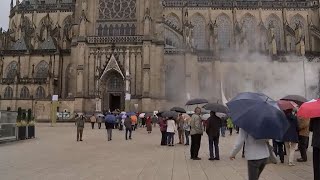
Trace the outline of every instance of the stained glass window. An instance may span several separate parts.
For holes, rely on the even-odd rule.
[[[136,0],[99,0],[99,19],[117,20],[122,19],[120,20],[127,19],[135,19],[136,17]]]
[[[21,90],[20,94],[20,98],[25,99],[30,97],[29,90],[28,88],[24,86]]]
[[[7,99],[12,99],[13,97],[13,89],[9,86],[5,88],[4,94],[4,98]]]
[[[15,61],[12,62],[7,66],[6,71],[6,78],[13,79],[14,79],[17,73],[18,65],[19,64]]]
[[[177,48],[181,47],[181,41],[177,35],[175,33],[168,29],[165,29],[165,47],[168,48]]]
[[[43,61],[42,61],[36,66],[36,70],[35,77],[38,78],[47,78],[48,76],[49,70],[49,66],[47,62]]]
[[[180,21],[177,16],[171,14],[167,16],[166,19],[168,21],[178,27],[181,28],[181,27],[180,23],[181,25]]]
[[[115,91],[122,91],[123,89],[123,80],[120,76],[116,75],[112,75],[112,78],[111,76],[108,82],[108,90]]]
[[[232,34],[231,22],[230,18],[226,15],[225,16],[224,14],[217,17],[216,22],[218,27],[217,28],[218,40],[219,46],[221,49],[225,49],[229,47],[230,47],[231,41],[231,32]]]
[[[40,86],[36,89],[36,93],[35,97],[39,99],[42,99],[46,97],[45,93],[45,89],[41,86]]]
[[[257,22],[255,18],[251,15],[245,15],[242,19],[242,28],[243,34],[245,37],[248,43],[249,47],[249,49],[255,49],[256,35]]]
[[[292,29],[294,30],[296,29],[296,25],[299,24],[301,25],[302,35],[304,36],[306,31],[305,30],[305,20],[301,15],[297,14],[298,15],[293,16],[290,21],[290,24],[289,24]],[[295,50],[295,45],[296,41],[295,36],[292,36],[291,39],[291,50]]]
[[[277,49],[280,50],[281,48],[281,22],[278,16],[277,16],[273,14],[271,15],[267,18],[266,23],[267,28],[269,28],[273,23],[274,31],[274,32],[276,40]]]
[[[206,32],[206,25],[205,20],[202,16],[198,15],[194,15],[191,20],[191,24],[194,26],[193,29],[193,38],[194,42],[193,47],[197,49],[207,49]]]

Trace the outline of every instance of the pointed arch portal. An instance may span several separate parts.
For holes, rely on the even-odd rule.
[[[99,88],[101,93],[102,103],[102,111],[106,111],[110,110],[111,112],[117,109],[122,110],[124,110],[125,98],[125,78],[122,72],[117,60],[115,59],[114,55],[112,55],[101,76],[99,80],[100,82]]]

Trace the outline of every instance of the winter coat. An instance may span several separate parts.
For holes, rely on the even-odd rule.
[[[78,117],[75,119],[76,121],[77,128],[84,128],[85,122],[85,118],[83,117]]]
[[[313,132],[312,141],[312,146],[318,148],[320,148],[320,118],[312,118],[310,121],[310,131]]]
[[[228,118],[227,121],[227,128],[230,129],[234,128],[233,122],[232,122],[231,118]]]
[[[95,124],[96,121],[96,117],[95,116],[91,116],[90,119],[91,124],[93,121]]]
[[[113,129],[114,128],[114,124],[112,123],[105,122],[106,129]]]
[[[168,120],[167,121],[167,132],[174,133],[175,133],[176,129],[176,124],[174,120],[170,119]]]
[[[132,130],[132,122],[130,118],[129,117],[125,119],[124,124],[125,128],[130,130],[131,128]]]
[[[309,136],[310,130],[309,132],[310,119],[305,119],[299,118],[298,121],[299,135],[302,136],[309,137]]]
[[[160,130],[160,131],[164,132],[165,131],[166,133],[167,129],[167,125],[166,122],[164,118],[161,118],[159,122]]]
[[[201,117],[197,114],[193,114],[191,118],[190,125],[191,128],[190,135],[203,134],[203,126]]]
[[[293,115],[288,115],[287,118],[289,122],[289,128],[285,134],[282,141],[285,142],[293,142],[298,143],[298,123],[297,118]]]
[[[221,123],[221,119],[218,117],[214,115],[215,116],[210,116],[207,121],[206,128],[206,132],[209,137],[219,137],[220,133]]]

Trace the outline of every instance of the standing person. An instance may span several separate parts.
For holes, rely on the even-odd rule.
[[[154,126],[155,128],[158,120],[158,119],[156,115],[153,115],[152,118],[152,122]]]
[[[101,129],[102,117],[100,116],[97,117],[98,128]]]
[[[173,121],[173,117],[170,117],[167,121],[167,129],[168,139],[168,143],[167,141],[168,146],[174,146],[174,137],[176,130],[176,124],[174,120]]]
[[[105,124],[107,132],[108,141],[111,141],[112,139],[112,130],[114,127],[114,123],[109,122],[105,121]]]
[[[185,145],[189,145],[189,141],[190,131],[191,130],[190,127],[190,118],[184,118],[184,127],[183,127],[185,135],[186,143]]]
[[[292,109],[288,109],[290,110],[285,110],[284,112],[289,122],[289,128],[285,134],[283,138],[283,142],[285,142],[286,151],[288,155],[288,162],[289,166],[293,166],[295,165],[293,161],[294,161],[294,155],[296,148],[297,150],[298,142],[298,124],[297,119],[292,113]]]
[[[296,160],[299,162],[306,162],[307,160],[307,152],[309,141],[309,136],[310,132],[309,129],[310,119],[305,119],[299,118],[298,121],[299,134],[298,139],[299,137],[299,149],[301,156],[302,157]]]
[[[284,142],[283,142],[280,140],[273,140],[273,146],[274,152],[276,156],[279,156],[281,163],[284,163],[284,159],[285,149],[284,149],[285,147]]]
[[[210,116],[207,121],[206,133],[207,133],[209,141],[209,146],[210,156],[209,160],[220,160],[219,155],[219,140],[221,124],[221,119],[217,116],[216,116],[215,112],[211,111],[210,114]],[[213,153],[213,144],[215,149],[214,152],[216,153]]]
[[[146,120],[146,125],[148,134],[150,134],[152,131],[152,122],[151,117],[147,117]]]
[[[201,137],[203,134],[203,128],[202,121],[200,116],[201,112],[201,110],[198,106],[195,110],[195,114],[192,115],[190,123],[191,131],[190,130],[191,138],[191,147],[190,149],[191,159],[196,160],[200,160],[202,159],[198,157],[198,154],[200,149],[201,141]]]
[[[316,118],[312,118],[310,121],[310,128],[309,128],[312,133],[313,131],[312,137],[313,155],[313,162],[314,176],[314,180],[319,180],[320,178],[320,117]]]
[[[75,121],[76,119],[77,133],[77,141],[84,141],[82,140],[84,125],[85,127],[85,119],[82,114],[79,118],[78,114],[77,113],[76,117]]]
[[[132,137],[132,122],[129,116],[128,115],[124,121],[124,125],[126,130],[124,131],[126,131],[125,134],[125,139],[128,140],[128,131],[129,133],[129,138],[131,141]]]
[[[130,118],[132,122],[132,129],[134,132],[137,126],[137,116],[136,115],[132,115]]]
[[[90,117],[90,121],[91,123],[92,129],[94,129],[95,121],[96,123],[96,118],[94,114]]]
[[[227,124],[227,118],[226,117],[222,117],[221,120],[221,136],[224,137],[225,137],[225,132]]]
[[[183,114],[179,114],[179,116],[177,120],[177,125],[179,140],[179,144],[184,144],[184,132],[185,134],[184,129],[184,119],[182,115]]]
[[[167,145],[167,126],[166,119],[162,117],[158,118],[160,119],[159,122],[160,130],[162,135],[161,140],[161,146],[163,146]]]
[[[255,139],[245,131],[244,130],[240,128],[239,131],[239,135],[237,138],[236,143],[231,153],[230,159],[233,160],[235,159],[237,153],[241,150],[245,142],[245,158],[247,159],[248,163],[248,173],[249,179],[247,180],[258,180],[261,174],[267,163],[268,158],[270,155],[266,140],[259,140]]]
[[[232,132],[234,127],[233,124],[233,123],[230,117],[227,119],[227,128],[229,129],[230,135],[231,136],[232,136]]]
[[[142,128],[144,128],[146,124],[146,118],[144,117],[142,117]]]

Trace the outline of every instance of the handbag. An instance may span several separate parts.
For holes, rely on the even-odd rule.
[[[270,142],[266,142],[269,152],[270,155],[267,161],[268,165],[269,164],[273,163],[271,164],[277,164],[278,162],[277,156],[275,154],[273,150],[273,147],[268,143]]]

